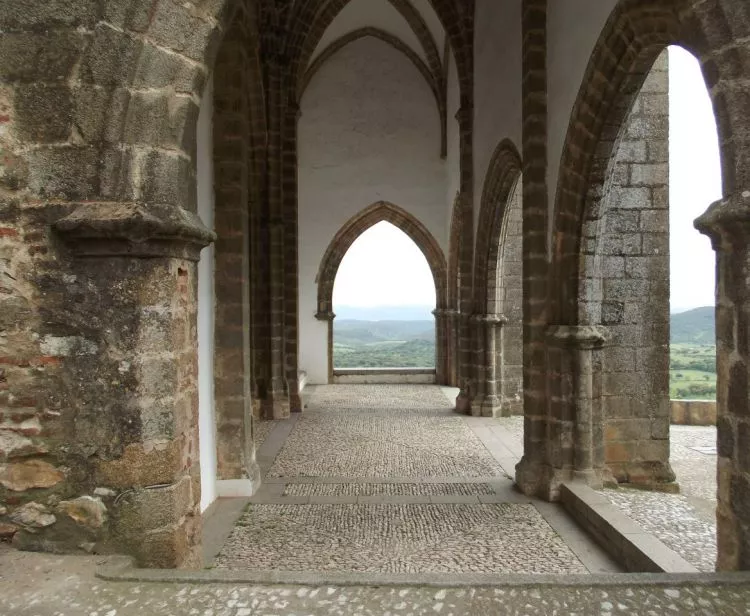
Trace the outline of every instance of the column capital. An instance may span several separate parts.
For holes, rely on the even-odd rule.
[[[504,315],[495,313],[489,314],[475,313],[470,316],[470,320],[474,322],[486,324],[490,326],[501,326],[507,323],[507,319]]]
[[[314,315],[317,320],[322,321],[327,321],[331,322],[335,319],[336,315],[331,311],[319,311]]]
[[[558,326],[550,326],[547,330],[546,335],[549,340],[560,345],[581,349],[593,349],[603,346],[609,339],[609,335],[605,327],[594,325],[584,325],[578,326],[560,325]]]
[[[443,308],[438,308],[434,310],[433,309],[432,313],[435,317],[439,317],[454,318],[458,317],[459,311],[453,309]]]
[[[201,249],[215,240],[215,234],[205,227],[197,215],[177,206],[127,202],[90,202],[77,205],[70,213],[54,223],[53,227],[77,257],[100,257],[127,256],[137,258],[168,257],[198,261]]]
[[[730,245],[739,244],[745,246],[750,235],[750,190],[742,190],[731,195],[710,205],[706,212],[694,221],[694,226],[698,231],[711,239],[714,250],[718,250],[724,242]]]

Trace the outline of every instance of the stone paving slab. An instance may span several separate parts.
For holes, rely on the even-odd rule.
[[[472,572],[495,573],[586,573],[585,567],[533,506],[528,504],[503,504],[481,505],[477,504],[383,505],[251,505],[234,530],[215,562],[215,567],[227,569],[372,572],[379,573]]]
[[[256,449],[261,447],[271,432],[280,422],[279,420],[255,420],[253,423],[253,436]]]

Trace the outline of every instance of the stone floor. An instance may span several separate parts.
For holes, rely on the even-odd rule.
[[[610,500],[626,514],[701,571],[714,571],[717,550],[715,512],[716,500],[716,427],[672,426],[670,435],[671,453],[671,462],[681,489],[680,494],[671,494],[623,489],[605,491]]]
[[[641,614],[659,616],[666,614],[734,615],[750,613],[750,585],[745,577],[706,575],[701,577],[609,574],[524,578],[513,582],[507,575],[480,584],[453,583],[372,585],[311,582],[304,584],[257,584],[233,580],[231,571],[215,570],[217,582],[191,583],[168,571],[163,582],[107,581],[94,577],[96,566],[108,564],[108,558],[92,556],[62,556],[18,552],[0,543],[0,615],[37,616],[130,616],[184,614],[241,616],[283,614]],[[467,426],[492,459],[475,452],[476,460],[495,471],[487,476],[441,477],[388,476],[386,467],[370,455],[361,463],[347,451],[341,457],[352,460],[353,468],[346,468],[332,455],[337,475],[326,475],[311,456],[298,455],[292,450],[275,465],[280,452],[296,428],[295,422],[272,422],[256,431],[261,466],[265,474],[275,467],[275,476],[268,476],[263,492],[252,506],[262,515],[245,517],[254,533],[264,523],[275,524],[283,507],[290,509],[290,526],[281,529],[292,548],[307,551],[313,546],[303,538],[309,534],[324,542],[332,540],[325,524],[345,527],[344,546],[334,547],[333,554],[353,554],[357,539],[375,527],[358,524],[363,515],[388,526],[386,535],[415,539],[416,510],[430,508],[439,514],[440,523],[423,526],[437,535],[455,522],[460,541],[472,541],[471,527],[460,521],[474,518],[483,529],[489,512],[495,521],[495,528],[514,525],[502,516],[515,514],[534,534],[541,530],[554,546],[564,542],[560,563],[606,572],[609,565],[555,505],[528,500],[512,490],[509,477],[521,451],[522,421],[518,418],[499,420],[453,417]],[[619,490],[611,492],[632,514],[654,522],[653,533],[664,532],[686,516],[711,524],[715,487],[714,430],[673,427],[673,464],[684,492],[680,496]],[[388,453],[411,446],[416,468],[425,468],[424,460],[435,453],[412,439],[396,440],[390,431]],[[342,411],[329,391],[308,400],[310,414]],[[439,397],[406,394],[413,404],[427,407],[406,412],[418,416],[428,410],[445,420],[444,409],[429,408]],[[447,427],[458,443],[455,468],[466,468],[462,449],[473,437],[455,425]],[[378,554],[381,571],[404,561],[389,560],[385,550]],[[512,542],[517,535],[497,532],[496,540]],[[340,435],[356,431],[357,422],[346,422]],[[449,554],[453,544],[440,538],[440,546]],[[448,455],[454,455],[449,439],[441,444]],[[379,517],[372,512],[390,510],[399,514]],[[304,531],[293,534],[295,521],[306,525]],[[358,563],[374,563],[372,552]],[[513,544],[490,549],[513,551]],[[401,457],[393,468],[406,469]],[[358,411],[367,414],[369,405],[362,404]],[[363,432],[364,442],[374,434]],[[697,542],[691,536],[683,545]],[[685,508],[672,506],[679,501]]]
[[[746,615],[750,604],[750,585],[721,581],[692,582],[684,579],[662,579],[657,576],[598,579],[595,586],[579,578],[569,582],[542,580],[536,583],[504,584],[494,586],[458,587],[383,585],[378,586],[304,585],[260,585],[232,582],[199,584],[182,583],[108,582],[94,577],[95,568],[107,559],[88,556],[62,556],[18,552],[0,544],[0,614],[10,616],[165,616],[177,615],[224,616],[334,615],[351,614],[378,616],[406,614],[455,616],[500,614],[517,615],[595,615],[606,614],[660,616],[667,614],[719,615],[723,616]]]
[[[616,566],[556,506],[526,498],[513,490],[510,476],[520,454],[519,423],[516,418],[505,422],[460,416],[452,412],[452,402],[441,387],[406,385],[338,385],[312,388],[305,399],[305,413],[267,429],[258,455],[266,479],[213,563],[214,568],[227,570],[352,572],[401,574],[422,573],[507,573],[570,574],[618,570]]]

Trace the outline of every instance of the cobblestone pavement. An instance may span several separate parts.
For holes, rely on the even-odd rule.
[[[214,564],[217,568],[301,571],[343,571],[385,573],[587,573],[586,569],[544,519],[532,504],[503,504],[481,505],[444,504],[320,505],[252,505],[241,519]]]
[[[684,614],[734,616],[748,613],[750,586],[729,584],[676,583],[665,585],[648,584],[642,578],[618,584],[600,583],[595,587],[578,584],[545,583],[509,586],[459,588],[384,586],[360,586],[314,585],[264,586],[231,583],[213,584],[108,582],[93,578],[94,567],[104,559],[95,557],[61,556],[16,552],[0,544],[0,614],[11,616],[158,616],[187,615],[213,616],[330,615],[352,614],[380,616],[401,614],[457,616],[474,615],[595,615],[606,614],[660,616],[667,614]]]
[[[590,566],[583,563],[574,549],[558,533],[554,511],[538,509],[530,500],[513,491],[506,471],[516,463],[501,443],[505,435],[520,433],[522,418],[512,418],[509,431],[492,434],[485,422],[453,413],[453,404],[438,386],[391,385],[314,386],[305,397],[305,411],[286,426],[285,441],[278,430],[264,443],[263,458],[269,461],[265,482],[214,561],[215,568],[260,571],[308,571],[392,573],[584,573],[615,568],[595,555]],[[592,550],[586,538],[581,558],[587,559]]]
[[[671,462],[681,489],[681,494],[669,494],[628,489],[607,490],[606,493],[610,500],[626,514],[701,571],[714,571],[717,551],[715,513],[716,495],[716,457],[714,449],[716,444],[716,429],[712,427],[671,426]]]
[[[268,473],[268,477],[327,476],[352,477],[489,477],[502,475],[502,469],[461,417],[452,412],[450,404],[439,387],[431,386],[336,386],[316,387],[303,413]]]
[[[399,483],[353,483],[317,484],[313,483],[299,484],[286,484],[283,496],[377,496],[381,495],[394,496],[425,496],[460,495],[464,496],[475,495],[487,495],[494,494],[493,486],[483,483],[439,483],[429,484]]]

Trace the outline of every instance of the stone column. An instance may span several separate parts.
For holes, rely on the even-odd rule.
[[[718,557],[717,570],[750,570],[750,397],[748,393],[748,381],[750,377],[750,202],[750,189],[736,193],[714,204],[695,223],[696,229],[710,237],[717,256],[717,303],[716,308],[717,382],[718,492],[717,523]]]
[[[523,54],[522,58],[523,82],[522,88],[523,104],[523,243],[523,362],[524,454],[516,469],[516,483],[525,494],[551,499],[556,496],[550,487],[554,483],[548,457],[548,427],[550,411],[547,390],[550,377],[547,360],[545,333],[549,311],[548,284],[548,219],[549,213],[547,175],[547,0],[523,0],[522,7]]]
[[[503,327],[507,321],[504,316],[495,314],[482,315],[481,322],[484,330],[485,344],[484,389],[484,397],[480,405],[480,414],[485,417],[497,417],[503,415],[502,401],[499,392],[500,383],[499,376],[503,361],[498,362],[498,349],[501,350],[500,356],[502,356],[502,350]]]
[[[436,368],[436,383],[440,385],[450,385],[450,363],[449,359],[450,347],[450,321],[447,308],[438,308],[431,312],[435,318]]]
[[[472,401],[474,394],[471,373],[471,362],[464,359],[468,352],[466,349],[470,349],[471,345],[471,315],[467,313],[463,313],[459,311],[455,318],[458,335],[458,341],[459,381],[460,391],[456,399],[456,412],[463,414],[470,414],[472,410]]]
[[[330,310],[321,310],[314,316],[318,320],[327,322],[328,332],[328,340],[327,344],[328,348],[327,356],[328,360],[328,383],[332,385],[334,376],[333,340],[333,335],[334,331],[333,324],[336,315]]]
[[[141,565],[162,567],[199,566],[201,536],[197,369],[197,262],[200,249],[212,239],[195,215],[179,208],[131,203],[84,203],[53,225],[72,255],[65,278],[68,282],[67,297],[60,295],[59,309],[76,328],[76,336],[46,336],[47,354],[61,356],[59,362],[65,364],[60,392],[76,409],[67,437],[70,463],[92,493],[102,496],[79,502],[80,506],[99,508],[97,532],[101,544],[95,549],[124,551],[135,555]],[[75,541],[76,533],[56,536],[53,528],[50,535],[22,531],[15,536],[17,545],[31,549],[52,549],[57,541]]]
[[[284,316],[285,340],[284,354],[286,379],[291,412],[301,412],[302,408],[299,392],[299,369],[298,358],[299,338],[298,325],[299,319],[298,242],[297,127],[301,112],[295,97],[287,103],[284,125],[283,154],[282,164],[283,212],[285,234],[284,243],[284,289],[285,303]]]
[[[600,395],[595,390],[593,360],[594,351],[601,348],[607,340],[607,335],[603,328],[595,326],[557,326],[549,329],[549,338],[552,343],[566,348],[573,356],[570,365],[574,374],[570,394],[575,402],[575,416],[573,424],[574,450],[573,460],[574,464],[573,475],[575,479],[582,480],[592,487],[601,487],[605,479],[609,483],[614,482],[605,470],[603,439],[603,420]]]

